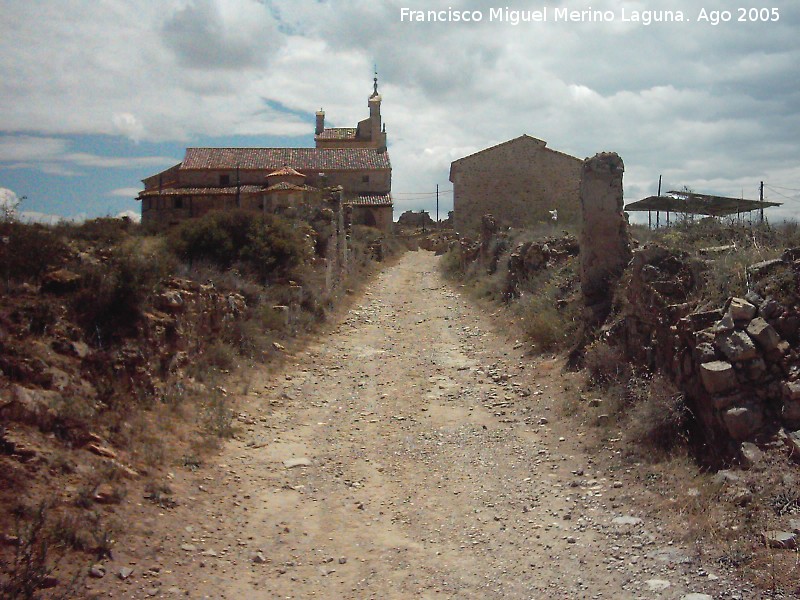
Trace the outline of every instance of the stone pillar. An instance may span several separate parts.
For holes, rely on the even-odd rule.
[[[582,213],[582,228],[580,244],[581,268],[581,284],[586,310],[586,318],[589,325],[600,325],[609,315],[615,284],[632,257],[627,223],[623,211],[623,190],[622,183],[624,168],[623,160],[615,153],[600,153],[584,161],[581,178],[580,193]]]

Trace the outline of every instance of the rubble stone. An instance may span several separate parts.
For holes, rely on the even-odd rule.
[[[717,348],[726,356],[728,360],[733,362],[749,360],[757,357],[758,353],[754,343],[750,337],[745,333],[741,331],[735,330],[717,336],[715,343]]]
[[[756,467],[762,463],[764,458],[763,452],[754,444],[747,442],[741,443],[740,452],[740,457],[741,463],[744,468],[749,469]]]
[[[759,345],[764,351],[769,352],[776,350],[781,340],[777,332],[766,320],[761,317],[755,317],[748,325],[746,331]]]
[[[729,310],[730,317],[735,321],[751,320],[755,316],[757,309],[753,304],[742,298],[735,297],[731,299],[728,311]]]
[[[714,394],[723,393],[737,387],[737,381],[733,367],[729,362],[723,361],[711,361],[700,366],[700,371],[703,384],[705,388],[709,393]]]
[[[737,441],[743,441],[751,437],[763,424],[763,411],[758,407],[752,405],[745,407],[737,407],[726,410],[723,417],[727,429],[733,439]]]

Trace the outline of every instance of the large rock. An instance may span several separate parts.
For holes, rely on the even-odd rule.
[[[759,406],[750,405],[748,406],[730,408],[724,412],[723,419],[726,427],[731,437],[737,441],[743,441],[748,439],[760,429],[763,424],[763,413]]]
[[[734,321],[748,321],[754,317],[758,309],[753,304],[742,298],[735,297],[731,299],[729,307],[729,313]]]
[[[41,288],[43,292],[58,294],[71,292],[78,288],[81,280],[80,275],[66,269],[60,269],[46,274],[43,278]]]
[[[800,401],[800,381],[789,381],[785,382],[782,390],[784,399],[790,401]]]
[[[19,385],[13,385],[10,389],[10,398],[0,404],[0,416],[10,421],[25,423],[37,427],[43,431],[50,431],[57,417],[57,407],[64,401],[58,392],[26,388]]]
[[[732,362],[749,360],[758,357],[758,352],[752,339],[743,331],[734,330],[718,335],[715,341],[716,347]]]
[[[750,337],[755,340],[764,351],[771,352],[777,349],[781,339],[777,332],[766,320],[761,317],[755,317],[749,324],[746,330]]]
[[[729,362],[723,361],[712,361],[702,364],[700,367],[701,378],[706,391],[712,394],[724,393],[738,386],[737,381],[733,367]]]

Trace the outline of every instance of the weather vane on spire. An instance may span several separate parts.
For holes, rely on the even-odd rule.
[[[377,66],[378,65],[374,64],[374,89],[372,97],[374,97],[378,95],[378,89]]]

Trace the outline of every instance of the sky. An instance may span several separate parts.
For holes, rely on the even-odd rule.
[[[314,112],[323,107],[328,128],[353,126],[368,115],[367,100],[372,91],[373,68],[377,68],[391,164],[396,219],[404,210],[435,210],[435,188],[440,185],[440,217],[453,207],[450,162],[525,133],[546,141],[549,147],[582,158],[604,151],[618,152],[625,163],[625,202],[656,194],[659,174],[665,190],[688,188],[698,192],[757,199],[760,180],[765,182],[765,199],[785,204],[766,211],[768,219],[797,218],[800,203],[800,4],[794,0],[764,0],[739,10],[728,0],[565,0],[516,2],[365,0],[0,0],[0,204],[22,200],[18,208],[26,218],[47,221],[140,212],[136,198],[143,178],[180,162],[187,146],[313,146]],[[541,21],[513,23],[515,12],[536,17]],[[424,22],[410,17],[421,10]]]

